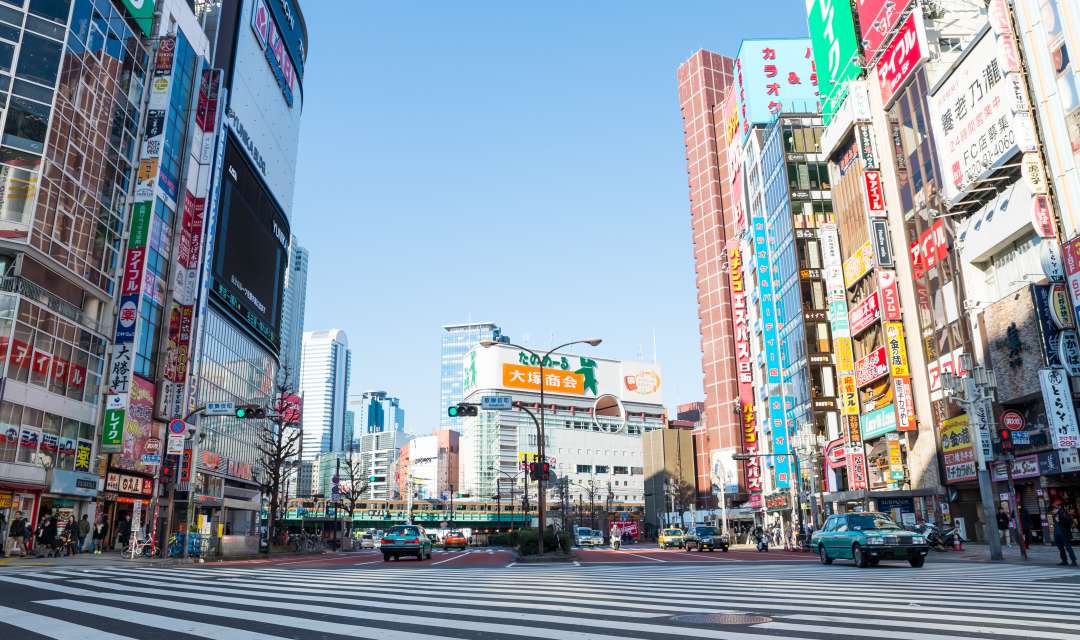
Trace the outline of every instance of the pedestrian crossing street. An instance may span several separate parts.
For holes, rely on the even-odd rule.
[[[314,569],[265,566],[71,569],[0,574],[0,639],[61,639],[202,638],[256,640],[346,637],[397,640],[469,638],[500,639],[534,638],[596,640],[687,637],[716,639],[885,637],[898,640],[1025,638],[1072,640],[1080,636],[1080,571],[1064,568],[966,563],[929,564],[920,571],[900,566],[869,569],[747,562],[718,565],[636,565],[630,566],[520,565],[496,568],[436,568],[399,565]],[[678,617],[697,614],[745,614],[762,617],[758,624],[744,624],[737,617],[706,621]]]

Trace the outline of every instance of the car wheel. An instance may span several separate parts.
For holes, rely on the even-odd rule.
[[[873,558],[869,560],[870,567],[871,566],[878,566],[880,562],[880,559]]]
[[[860,568],[865,568],[869,566],[869,559],[865,554],[861,547],[857,544],[853,546],[852,555],[853,561],[856,566]]]
[[[384,562],[388,562],[390,559],[390,554],[384,552],[383,557]]]
[[[824,545],[819,545],[819,558],[822,564],[826,565],[830,565],[833,563],[833,559],[829,556],[827,551]]]
[[[925,563],[925,556],[920,554],[916,554],[909,557],[909,561],[910,565],[914,568],[921,568]]]
[[[725,545],[722,549],[723,552],[727,552],[729,551],[729,547]]]

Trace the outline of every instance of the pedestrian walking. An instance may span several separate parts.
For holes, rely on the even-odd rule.
[[[997,527],[1000,539],[1002,545],[1011,546],[1010,544],[1009,531],[1010,519],[1007,513],[999,506],[996,518]]]
[[[102,550],[101,548],[104,542],[108,528],[104,520],[100,520],[93,528],[92,541],[93,554],[101,554]]]
[[[1054,543],[1058,548],[1060,556],[1060,560],[1059,565],[1065,566],[1071,563],[1072,566],[1078,566],[1076,556],[1071,544],[1072,533],[1072,529],[1074,522],[1072,517],[1066,510],[1064,505],[1059,504],[1053,516],[1054,530]]]
[[[25,556],[27,554],[27,550],[25,541],[26,531],[29,526],[21,511],[16,511],[12,520],[8,528],[8,537],[6,543],[6,553],[9,557],[16,551]]]
[[[39,528],[37,542],[38,546],[37,551],[37,557],[41,557],[45,556],[52,557],[58,556],[58,522],[56,517],[50,514],[45,517],[45,522]]]
[[[85,540],[91,529],[87,514],[84,513],[77,526],[78,528],[78,543],[77,552],[81,554],[84,550]]]

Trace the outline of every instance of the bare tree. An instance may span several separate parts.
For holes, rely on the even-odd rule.
[[[269,509],[267,523],[267,552],[268,556],[275,537],[275,529],[282,512],[281,496],[283,484],[290,468],[294,466],[300,453],[302,432],[300,426],[301,406],[295,387],[291,381],[291,372],[283,366],[275,382],[269,410],[266,419],[257,422],[256,447],[259,453],[258,466],[258,477],[263,495],[269,496]]]
[[[340,500],[348,517],[348,525],[347,536],[351,538],[353,518],[357,503],[363,499],[369,487],[368,479],[360,457],[355,451],[354,447],[350,442],[350,449],[347,457],[343,458],[339,478],[339,492]]]

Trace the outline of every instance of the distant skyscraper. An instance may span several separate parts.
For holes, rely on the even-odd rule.
[[[400,406],[400,399],[388,395],[387,391],[366,391],[359,395],[350,397],[348,401],[348,413],[353,414],[352,430],[354,439],[359,439],[363,434],[380,433],[390,431],[403,431],[405,423],[405,412]]]
[[[288,368],[291,386],[298,386],[301,363],[309,254],[307,250],[299,245],[297,237],[292,235],[289,250],[289,259],[284,286],[281,337],[280,361],[282,366]]]
[[[465,354],[482,340],[488,339],[506,342],[510,339],[503,335],[501,329],[492,322],[443,325],[441,352],[440,428],[461,430],[461,419],[448,417],[446,409],[451,405],[463,400],[463,359]]]
[[[302,459],[308,461],[317,460],[320,453],[345,450],[345,421],[346,401],[350,379],[351,356],[346,335],[342,330],[329,330],[304,332],[299,388],[303,398],[303,446]]]

